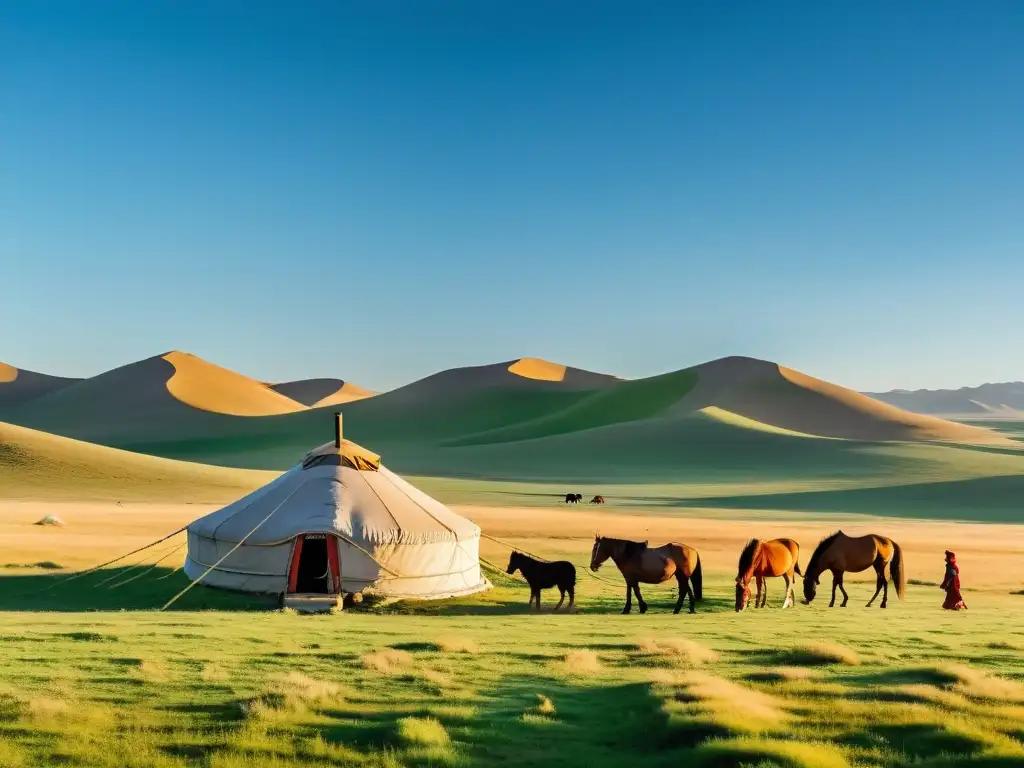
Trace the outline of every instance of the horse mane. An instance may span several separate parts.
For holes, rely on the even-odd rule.
[[[804,573],[811,573],[815,567],[817,562],[824,553],[835,541],[843,533],[839,530],[822,539],[814,550],[806,568]]]
[[[753,538],[748,541],[740,556],[738,567],[738,576],[742,577],[745,574],[752,568],[754,558],[760,544],[760,540]]]

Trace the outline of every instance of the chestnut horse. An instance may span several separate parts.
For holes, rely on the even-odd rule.
[[[799,546],[796,541],[786,538],[767,541],[750,540],[740,555],[736,583],[736,612],[742,611],[747,607],[750,596],[750,582],[752,578],[756,580],[757,592],[755,600],[755,608],[765,607],[767,600],[767,587],[766,578],[783,576],[786,584],[786,593],[782,608],[790,607],[795,602],[794,593],[794,574],[802,575],[798,564]]]
[[[837,588],[843,593],[843,600],[840,607],[845,607],[849,597],[843,585],[843,573],[848,572],[861,572],[873,567],[877,575],[876,590],[867,607],[871,606],[879,592],[883,592],[880,608],[886,608],[890,576],[900,600],[904,598],[906,585],[906,570],[901,549],[895,541],[880,535],[868,535],[860,537],[849,537],[840,530],[822,540],[813,553],[804,574],[804,603],[808,604],[814,599],[821,574],[831,570],[833,577],[831,608],[835,604]]]
[[[640,542],[596,536],[592,552],[591,569],[596,572],[607,559],[611,558],[622,574],[626,582],[626,602],[622,614],[630,613],[632,606],[632,594],[635,593],[641,613],[646,613],[647,605],[640,594],[639,583],[658,584],[675,577],[679,588],[679,596],[672,613],[679,613],[685,597],[689,596],[690,614],[695,612],[695,601],[702,601],[702,568],[697,550],[679,543],[669,543],[656,548],[649,547],[647,542]]]

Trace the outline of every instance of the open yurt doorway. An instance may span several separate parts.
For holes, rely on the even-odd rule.
[[[289,575],[288,594],[299,594],[335,595],[339,593],[341,581],[339,571],[337,542],[334,536],[319,533],[302,535],[296,538]]]

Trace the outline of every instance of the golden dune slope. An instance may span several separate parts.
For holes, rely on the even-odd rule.
[[[322,407],[332,405],[338,405],[375,396],[377,393],[358,386],[349,382],[345,382],[343,386],[335,392],[315,402],[313,407]]]
[[[691,411],[713,407],[771,427],[814,436],[870,441],[937,441],[1010,446],[1018,445],[990,430],[908,412],[853,391],[768,361],[739,357],[728,357],[696,366],[697,384],[680,402],[674,410]]]
[[[0,384],[13,382],[18,376],[18,369],[0,361]]]
[[[162,357],[174,367],[174,373],[166,383],[167,391],[182,403],[201,410],[236,416],[268,416],[305,410],[305,406],[275,391],[268,386],[235,372],[213,364],[193,355],[173,350]]]
[[[563,381],[566,373],[566,366],[536,358],[522,358],[508,367],[508,371],[522,377],[536,380],[558,382]]]

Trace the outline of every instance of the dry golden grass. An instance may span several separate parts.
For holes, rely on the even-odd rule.
[[[858,666],[862,663],[860,656],[853,650],[837,643],[811,642],[797,645],[787,655],[793,665],[843,664],[849,666]]]
[[[441,652],[457,654],[476,654],[480,652],[480,646],[472,639],[460,636],[445,636],[436,640],[435,643]]]
[[[148,659],[137,659],[131,664],[129,672],[132,677],[143,682],[150,683],[162,683],[167,682],[170,678],[170,673],[166,666],[160,661]]]
[[[215,663],[205,663],[200,672],[200,678],[205,682],[223,682],[228,680],[229,676],[226,670],[221,666]]]
[[[681,665],[697,666],[718,661],[719,657],[718,653],[696,642],[683,638],[646,638],[637,643],[636,650],[645,655],[664,658]]]
[[[555,713],[555,707],[550,698],[542,694],[537,694],[538,703],[532,710],[533,713],[546,716],[553,716]]]
[[[365,668],[384,674],[392,674],[406,670],[414,665],[414,657],[409,652],[395,649],[385,649],[365,654],[362,658],[362,663]]]
[[[775,697],[746,687],[721,677],[701,672],[692,671],[683,674],[682,682],[686,697],[715,724],[740,733],[757,733],[778,726],[789,718]]]
[[[779,683],[784,682],[805,681],[811,679],[816,674],[814,670],[808,667],[781,666],[770,669],[753,673],[748,675],[748,679],[760,682]]]
[[[591,675],[601,673],[602,667],[599,656],[594,651],[586,649],[574,650],[566,653],[560,665],[563,671],[573,675]]]
[[[1018,682],[1001,678],[972,668],[962,664],[956,664],[940,667],[940,671],[948,673],[956,679],[951,690],[968,698],[988,700],[996,702],[1017,703],[1024,702],[1024,685]]]
[[[303,711],[310,705],[335,700],[341,697],[344,688],[339,684],[331,681],[312,678],[301,673],[293,671],[277,679],[267,692],[242,704],[242,710],[246,717],[255,720],[275,718],[280,713],[291,713]]]

